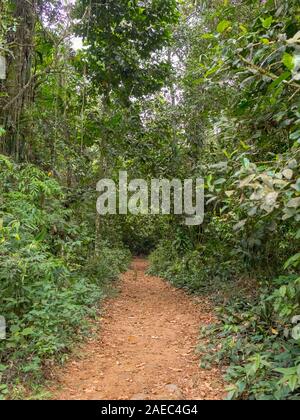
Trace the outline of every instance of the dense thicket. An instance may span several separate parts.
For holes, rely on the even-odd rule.
[[[300,198],[299,177],[300,100],[299,47],[300,9],[297,1],[235,1],[214,1],[200,4],[189,16],[178,32],[178,48],[186,47],[186,66],[177,82],[181,97],[177,107],[178,118],[184,128],[184,148],[188,149],[182,163],[189,175],[204,177],[206,182],[206,218],[200,229],[186,229],[175,224],[171,239],[164,240],[152,256],[152,271],[166,277],[175,284],[198,293],[213,291],[219,302],[225,302],[218,311],[220,323],[203,332],[205,337],[211,340],[209,357],[206,346],[201,347],[203,362],[230,365],[227,377],[231,384],[229,398],[264,399],[299,399],[300,383],[299,316],[300,312],[299,245]]]

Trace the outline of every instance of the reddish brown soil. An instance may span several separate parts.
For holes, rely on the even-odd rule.
[[[57,373],[58,385],[51,389],[53,398],[61,400],[148,399],[176,399],[213,400],[223,398],[224,390],[220,372],[216,370],[203,370],[199,368],[199,359],[195,354],[200,326],[212,322],[213,316],[205,299],[198,301],[170,285],[159,278],[146,275],[147,261],[136,259],[127,273],[123,275],[120,284],[120,293],[116,298],[110,299],[105,303],[104,317],[99,321],[101,328],[98,338],[87,343],[82,350],[79,358],[69,362],[64,369]]]

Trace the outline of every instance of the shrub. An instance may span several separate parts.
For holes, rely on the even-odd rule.
[[[64,360],[73,343],[87,331],[88,318],[96,315],[100,300],[104,295],[104,287],[106,283],[118,278],[119,274],[126,269],[130,256],[127,250],[110,248],[104,242],[100,247],[100,255],[88,258],[91,253],[90,245],[94,240],[93,233],[88,230],[87,225],[76,220],[76,213],[65,207],[63,190],[56,181],[33,166],[19,167],[6,158],[0,155],[1,166],[0,171],[0,299],[1,315],[5,317],[7,324],[7,340],[0,340],[0,398],[8,392],[8,387],[20,379],[42,380],[43,376],[43,366],[54,360]]]

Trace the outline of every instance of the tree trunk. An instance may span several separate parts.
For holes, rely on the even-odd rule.
[[[35,0],[15,0],[11,2],[13,11],[12,14],[17,23],[17,31],[10,31],[7,35],[7,41],[11,54],[7,54],[7,76],[4,82],[4,90],[5,96],[0,99],[0,124],[5,128],[6,133],[2,147],[2,152],[10,155],[18,160],[22,159],[24,144],[22,144],[21,122],[21,118],[27,104],[30,103],[32,96],[32,86],[30,86],[32,63],[34,48],[33,44],[36,20],[35,5]]]

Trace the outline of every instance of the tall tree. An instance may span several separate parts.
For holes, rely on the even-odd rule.
[[[32,73],[31,74],[34,49],[34,32],[36,21],[36,1],[17,0],[13,2],[9,2],[9,6],[12,12],[12,17],[16,23],[16,29],[12,28],[8,29],[7,38],[7,43],[10,49],[10,54],[7,54],[7,76],[5,84],[5,99],[2,101],[0,114],[1,124],[5,127],[7,134],[5,138],[4,151],[10,154],[14,154],[18,159],[20,155],[21,142],[20,121],[23,109],[30,100],[32,93],[30,88]]]
[[[78,0],[77,16],[81,17],[81,22],[78,26],[77,31],[83,38],[87,48],[86,52],[88,61],[87,65],[89,74],[101,93],[105,94],[107,99],[112,92],[117,93],[118,97],[126,103],[131,96],[138,97],[153,92],[161,87],[170,68],[167,56],[162,49],[170,43],[172,35],[172,27],[178,20],[177,0],[153,0],[149,1],[125,0]]]
[[[24,148],[25,144],[24,133],[21,124],[25,108],[33,102],[35,88],[38,76],[34,70],[38,49],[37,27],[43,29],[43,33],[46,37],[51,33],[46,28],[47,24],[53,23],[53,20],[59,20],[62,9],[62,0],[48,0],[44,1],[40,0],[0,0],[0,8],[3,21],[1,28],[2,33],[1,35],[2,43],[6,45],[5,54],[7,71],[5,80],[2,83],[2,94],[0,98],[0,125],[5,128],[6,134],[2,142],[2,152],[6,153],[13,156],[18,160],[24,157]]]

